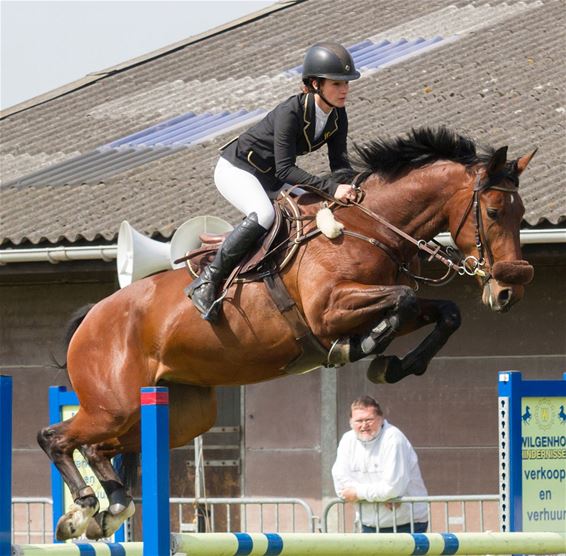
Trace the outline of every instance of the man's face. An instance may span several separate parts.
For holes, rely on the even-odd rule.
[[[371,407],[367,408],[357,408],[352,410],[352,416],[350,420],[350,425],[359,440],[366,442],[375,438],[380,430],[383,423],[383,416],[377,415],[375,408]]]

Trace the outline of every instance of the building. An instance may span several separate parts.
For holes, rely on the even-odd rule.
[[[492,493],[497,491],[497,370],[522,370],[525,378],[558,378],[566,367],[566,222],[564,154],[564,1],[434,0],[424,3],[311,0],[282,2],[239,22],[114,67],[2,112],[0,124],[2,172],[0,248],[0,293],[2,309],[0,371],[15,375],[15,496],[48,495],[48,461],[35,442],[36,431],[47,422],[47,386],[68,383],[64,373],[51,367],[50,353],[62,361],[61,337],[67,318],[80,305],[101,299],[118,289],[114,249],[120,222],[127,219],[136,230],[165,242],[187,218],[206,213],[235,222],[239,215],[217,195],[211,180],[218,148],[285,97],[297,91],[300,80],[296,70],[307,47],[317,40],[337,40],[355,51],[364,48],[368,56],[357,64],[364,77],[352,87],[348,110],[353,142],[402,133],[414,126],[446,125],[494,147],[508,144],[513,158],[540,148],[522,180],[521,191],[527,209],[524,222],[524,256],[535,265],[536,275],[525,299],[507,315],[495,315],[480,306],[477,286],[469,279],[458,279],[443,289],[422,294],[453,299],[461,306],[464,324],[422,377],[411,377],[396,386],[380,387],[367,382],[363,362],[337,371],[327,370],[239,389],[223,389],[218,426],[238,426],[237,447],[208,455],[208,459],[237,462],[210,474],[210,493],[299,496],[314,504],[333,495],[329,474],[339,436],[346,428],[350,399],[367,392],[379,398],[391,421],[405,431],[417,449],[430,493]],[[172,493],[187,496],[193,491],[189,463],[193,453],[188,447],[173,456]],[[326,168],[323,151],[300,161],[303,168],[319,173]],[[391,350],[403,353],[415,343],[415,337],[395,342]]]

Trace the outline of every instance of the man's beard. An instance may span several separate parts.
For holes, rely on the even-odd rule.
[[[358,439],[359,440],[363,442],[368,442],[375,439],[377,435],[377,431],[375,432],[368,431],[366,432],[360,432],[356,435]]]

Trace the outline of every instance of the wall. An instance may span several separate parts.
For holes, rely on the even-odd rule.
[[[527,246],[523,255],[535,264],[535,279],[528,288],[525,298],[507,314],[494,314],[481,304],[480,290],[471,278],[456,278],[450,285],[440,288],[421,288],[419,296],[452,299],[460,306],[463,325],[433,361],[426,374],[420,377],[411,376],[394,385],[376,385],[366,380],[367,363],[361,362],[337,370],[336,423],[325,420],[328,410],[321,414],[320,387],[322,371],[246,387],[246,460],[245,493],[249,495],[288,495],[316,500],[320,498],[321,477],[328,477],[329,468],[321,468],[321,427],[337,427],[337,441],[348,428],[349,404],[355,397],[367,393],[377,398],[390,421],[403,430],[416,448],[425,480],[431,494],[497,493],[498,487],[497,372],[503,370],[521,370],[525,379],[560,379],[566,370],[566,259],[563,248],[551,250]],[[403,356],[429,331],[396,340],[387,352]]]
[[[494,493],[497,489],[497,429],[496,418],[497,374],[498,370],[522,370],[524,378],[558,379],[566,369],[566,260],[564,249],[530,249],[537,272],[524,300],[505,315],[493,314],[480,304],[480,291],[470,279],[457,279],[445,288],[421,290],[424,296],[453,298],[462,309],[463,325],[422,377],[410,377],[396,385],[377,386],[366,381],[363,362],[336,371],[336,411],[321,413],[321,386],[330,373],[326,370],[245,387],[243,469],[229,469],[226,476],[208,469],[212,493],[238,493],[239,471],[244,471],[245,495],[298,496],[315,502],[320,499],[323,482],[328,476],[330,464],[321,468],[324,432],[336,428],[335,444],[348,425],[348,406],[352,398],[366,392],[377,397],[390,420],[405,432],[417,449],[430,493]],[[58,265],[8,265],[0,270],[0,372],[14,375],[15,415],[14,496],[50,495],[48,460],[34,440],[38,429],[48,423],[47,388],[53,384],[69,385],[64,371],[51,367],[51,352],[60,362],[65,357],[61,341],[67,319],[78,307],[108,295],[117,287],[113,263],[81,264],[62,263]],[[194,457],[190,447],[174,451],[172,482],[175,493],[191,495],[193,473],[186,463]],[[224,410],[216,424],[239,424],[239,390],[222,393]],[[395,341],[390,351],[401,355],[417,343],[416,335]],[[210,453],[211,460],[222,456]]]
[[[68,319],[80,306],[98,301],[112,293],[118,288],[114,263],[90,262],[89,263],[31,264],[6,265],[0,269],[0,373],[12,375],[14,383],[14,407],[13,496],[51,496],[49,460],[36,442],[36,435],[40,428],[49,424],[48,389],[50,385],[62,385],[71,388],[66,371],[56,368],[52,360],[52,355],[60,362],[65,361],[64,334]],[[194,449],[190,446],[173,450],[171,458],[171,491],[174,496],[194,496]],[[240,491],[240,478],[239,467],[207,467],[207,487],[209,495],[238,495]],[[221,388],[218,393],[219,411],[216,426],[240,426],[240,388]],[[238,449],[209,451],[206,444],[238,444],[239,434],[206,434],[204,457],[208,460],[237,460],[240,455]]]

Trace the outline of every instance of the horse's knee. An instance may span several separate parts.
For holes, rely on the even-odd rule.
[[[414,290],[406,286],[402,286],[397,299],[395,312],[397,313],[401,321],[404,322],[415,319],[419,312],[418,300]]]
[[[461,325],[461,314],[459,309],[457,305],[450,301],[446,301],[443,307],[442,314],[442,326],[452,332],[456,331]]]

